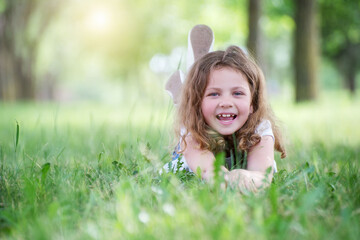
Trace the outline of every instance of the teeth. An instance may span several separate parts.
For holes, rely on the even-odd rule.
[[[236,115],[234,114],[219,114],[216,116],[221,117],[233,117]]]

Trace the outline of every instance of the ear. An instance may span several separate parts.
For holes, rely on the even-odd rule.
[[[251,103],[250,108],[250,114],[254,113],[253,112],[253,107]]]

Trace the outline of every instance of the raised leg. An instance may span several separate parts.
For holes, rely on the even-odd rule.
[[[209,27],[205,25],[197,25],[193,27],[189,33],[188,38],[188,43],[187,64],[187,70],[189,70],[193,63],[204,55],[211,51],[213,46],[214,40],[214,36],[213,32],[210,27]]]
[[[167,82],[165,86],[165,88],[169,93],[172,96],[174,104],[176,105],[179,103],[180,99],[180,94],[182,86],[183,78],[184,80],[184,75],[181,70],[178,70],[172,74]]]

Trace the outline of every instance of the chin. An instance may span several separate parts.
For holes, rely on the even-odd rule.
[[[228,136],[231,135],[237,131],[218,131],[218,133],[224,136]]]

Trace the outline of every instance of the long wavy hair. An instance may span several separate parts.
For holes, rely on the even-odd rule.
[[[206,123],[201,110],[201,105],[204,95],[204,93],[209,81],[209,77],[212,71],[223,68],[229,68],[242,73],[247,78],[251,94],[251,102],[254,112],[250,114],[246,122],[240,129],[235,132],[236,141],[238,150],[248,151],[262,140],[260,135],[255,133],[255,129],[264,118],[271,122],[275,140],[275,149],[280,152],[283,159],[286,155],[285,150],[280,131],[277,125],[272,111],[266,100],[266,92],[265,79],[262,71],[253,59],[236,46],[230,46],[224,51],[217,51],[211,52],[205,55],[193,64],[187,76],[186,80],[182,89],[180,102],[177,114],[177,121],[175,129],[176,135],[182,139],[184,146],[182,152],[184,151],[187,145],[185,138],[190,133],[192,137],[199,145],[200,149],[206,149],[214,153],[224,151],[226,147],[226,142],[231,141],[228,136],[222,136],[214,130]]]

